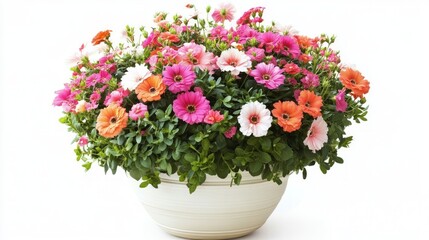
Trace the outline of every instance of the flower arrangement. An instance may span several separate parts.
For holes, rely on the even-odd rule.
[[[339,53],[330,47],[336,38],[324,34],[313,38],[298,34],[289,27],[280,27],[275,24],[263,25],[263,7],[252,8],[246,12],[230,27],[225,26],[232,23],[236,9],[230,4],[223,4],[213,11],[207,6],[207,18],[202,18],[196,14],[188,18],[178,15],[168,19],[167,13],[156,13],[154,21],[157,26],[148,31],[143,27],[137,31],[132,27],[126,26],[123,42],[115,43],[110,40],[112,30],[100,31],[92,40],[92,46],[82,45],[72,68],[72,77],[65,87],[57,92],[53,104],[62,107],[64,115],[59,121],[67,125],[70,131],[76,134],[76,156],[87,170],[95,163],[115,173],[119,165],[134,178],[141,181],[141,187],[160,185],[160,174],[178,174],[181,181],[186,181],[191,193],[204,182],[207,174],[224,178],[231,174],[232,182],[239,185],[242,171],[281,184],[281,178],[293,172],[302,172],[304,179],[307,174],[306,167],[318,164],[324,174],[336,163],[342,163],[343,159],[337,155],[337,150],[350,144],[353,136],[346,136],[345,129],[353,120],[358,123],[366,120],[365,94],[369,91],[369,83],[359,71],[341,64]]]

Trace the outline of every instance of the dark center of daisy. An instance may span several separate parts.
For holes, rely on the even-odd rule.
[[[259,121],[259,116],[257,115],[252,115],[249,117],[249,121],[253,124],[257,124]]]
[[[110,119],[110,123],[113,124],[117,122],[117,121],[116,117],[113,117]]]
[[[350,81],[354,86],[356,83],[355,79],[351,79]]]
[[[308,102],[306,102],[305,105],[306,107],[310,107],[312,105]]]
[[[284,113],[283,112],[282,117],[284,120],[289,120],[290,116],[288,114]]]
[[[270,80],[270,75],[269,74],[265,74],[262,76],[264,80]]]
[[[149,90],[149,92],[153,93],[157,91],[156,90],[154,87],[151,87]]]
[[[194,58],[189,59],[191,60],[191,61],[194,65],[198,64],[198,59]]]
[[[234,67],[238,66],[236,65],[238,64],[234,61],[233,61],[229,63],[231,64],[230,65]]]
[[[196,111],[196,107],[193,105],[188,105],[187,108],[186,108],[189,113],[194,113]]]
[[[179,82],[183,79],[181,75],[177,75],[174,77],[174,81],[176,82]]]

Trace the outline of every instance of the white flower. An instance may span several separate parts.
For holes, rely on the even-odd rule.
[[[133,90],[142,82],[146,79],[152,75],[149,69],[144,65],[137,64],[135,67],[131,67],[127,68],[127,71],[121,79],[121,84],[124,89]]]
[[[243,52],[235,48],[231,48],[227,50],[222,52],[216,63],[221,70],[224,71],[230,71],[232,75],[238,76],[237,75],[241,72],[247,72],[248,68],[252,68],[252,64],[249,56],[248,56]]]
[[[257,101],[253,102],[250,102],[242,106],[242,108],[238,117],[238,121],[240,125],[240,130],[245,136],[249,136],[253,134],[256,137],[260,137],[266,135],[270,127],[272,122],[272,118],[269,111],[264,104]]]

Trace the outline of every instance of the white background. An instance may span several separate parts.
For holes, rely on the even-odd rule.
[[[250,7],[261,5],[267,7],[265,18],[294,26],[301,34],[313,36],[323,32],[337,35],[336,49],[341,50],[342,62],[354,65],[371,81],[371,89],[367,98],[370,105],[369,121],[349,128],[355,139],[350,148],[341,152],[346,164],[336,166],[325,176],[316,168],[310,169],[308,179],[304,181],[299,174],[292,176],[283,199],[267,223],[255,233],[242,239],[349,239],[429,239],[429,200],[428,157],[429,133],[427,125],[429,76],[428,8],[423,1],[386,1],[363,0],[355,2],[335,1],[263,1],[236,1],[237,17]],[[155,11],[179,12],[186,16],[191,13],[182,6],[191,1],[107,1],[40,1],[2,0],[0,7],[1,26],[0,125],[0,240],[31,239],[104,239],[176,239],[159,230],[137,201],[128,180],[121,171],[116,175],[104,175],[102,169],[96,167],[86,174],[74,157],[72,137],[58,121],[62,111],[52,106],[55,90],[60,89],[70,76],[69,65],[65,62],[83,43],[89,42],[99,30],[112,29],[116,35],[127,24],[137,27],[150,24]],[[200,1],[198,5],[203,12],[209,1]],[[210,1],[214,8],[219,1]]]

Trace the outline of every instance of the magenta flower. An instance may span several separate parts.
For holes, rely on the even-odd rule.
[[[345,89],[341,89],[343,90],[339,90],[339,92],[336,96],[335,98],[336,102],[336,111],[343,112],[345,112],[347,108],[348,105],[345,98]]]
[[[324,146],[322,145],[328,141],[328,135],[327,137],[328,129],[327,124],[323,119],[322,117],[318,117],[317,119],[313,121],[309,130],[307,134],[307,138],[303,142],[314,154],[316,150],[319,150]]]
[[[189,124],[201,123],[210,109],[210,104],[208,100],[199,92],[186,92],[178,95],[176,99],[173,102],[173,110],[177,117],[182,120]]]
[[[208,124],[212,124],[220,122],[224,119],[224,116],[218,111],[213,110],[209,110],[209,111],[205,117],[204,120],[204,122]]]
[[[65,88],[61,90],[59,90],[55,92],[57,95],[54,100],[53,103],[54,106],[62,106],[63,110],[66,112],[74,112],[78,102],[76,99],[76,95],[77,95],[81,92],[79,91],[74,91],[72,92],[69,86],[65,86]]]
[[[315,87],[319,86],[320,83],[319,76],[315,74],[310,72],[306,72],[305,75],[306,73],[305,77],[304,77],[300,80],[304,87],[305,88],[307,89],[311,87]]]
[[[285,76],[283,74],[283,70],[271,63],[267,65],[268,64],[262,63],[258,63],[260,64],[256,65],[255,69],[250,72],[250,75],[254,77],[256,82],[260,84],[262,84],[269,89],[275,89],[277,88],[284,83]]]
[[[225,4],[220,4],[220,7],[213,12],[212,16],[215,22],[219,22],[223,23],[226,20],[231,21],[234,17],[235,9],[233,5],[229,3]]]
[[[279,44],[277,45],[275,50],[283,54],[283,55],[290,56],[295,59],[297,59],[300,55],[301,53],[299,45],[296,39],[289,36],[281,36],[278,42]]]
[[[86,136],[81,136],[78,141],[78,145],[82,147],[88,144],[88,137]]]
[[[168,88],[172,93],[176,93],[184,91],[189,91],[194,82],[196,75],[191,66],[190,65],[176,64],[175,65],[166,67],[163,73],[163,79],[164,83],[168,86]]]
[[[104,105],[108,106],[113,103],[118,104],[116,105],[121,105],[123,101],[123,98],[127,96],[124,96],[124,92],[119,89],[114,91],[113,91],[109,94],[107,96],[104,102]]]
[[[270,32],[266,32],[259,35],[258,39],[257,39],[260,43],[259,47],[264,47],[266,51],[266,52],[271,53],[278,43],[279,39],[280,39],[280,35],[276,33]]]
[[[107,71],[103,70],[102,70],[98,73],[96,73],[89,76],[86,80],[86,85],[87,87],[91,86],[95,86],[98,83],[103,83],[103,84],[110,80],[112,76]]]
[[[265,55],[265,51],[264,50],[260,48],[253,47],[246,51],[246,55],[249,56],[252,61],[260,62],[264,59]]]
[[[138,103],[134,105],[133,105],[130,112],[129,113],[129,117],[133,120],[135,121],[139,119],[144,117],[148,110],[146,105],[142,103]]]
[[[234,126],[232,127],[225,132],[224,131],[224,136],[229,139],[231,138],[236,134],[237,128],[238,127]]]

